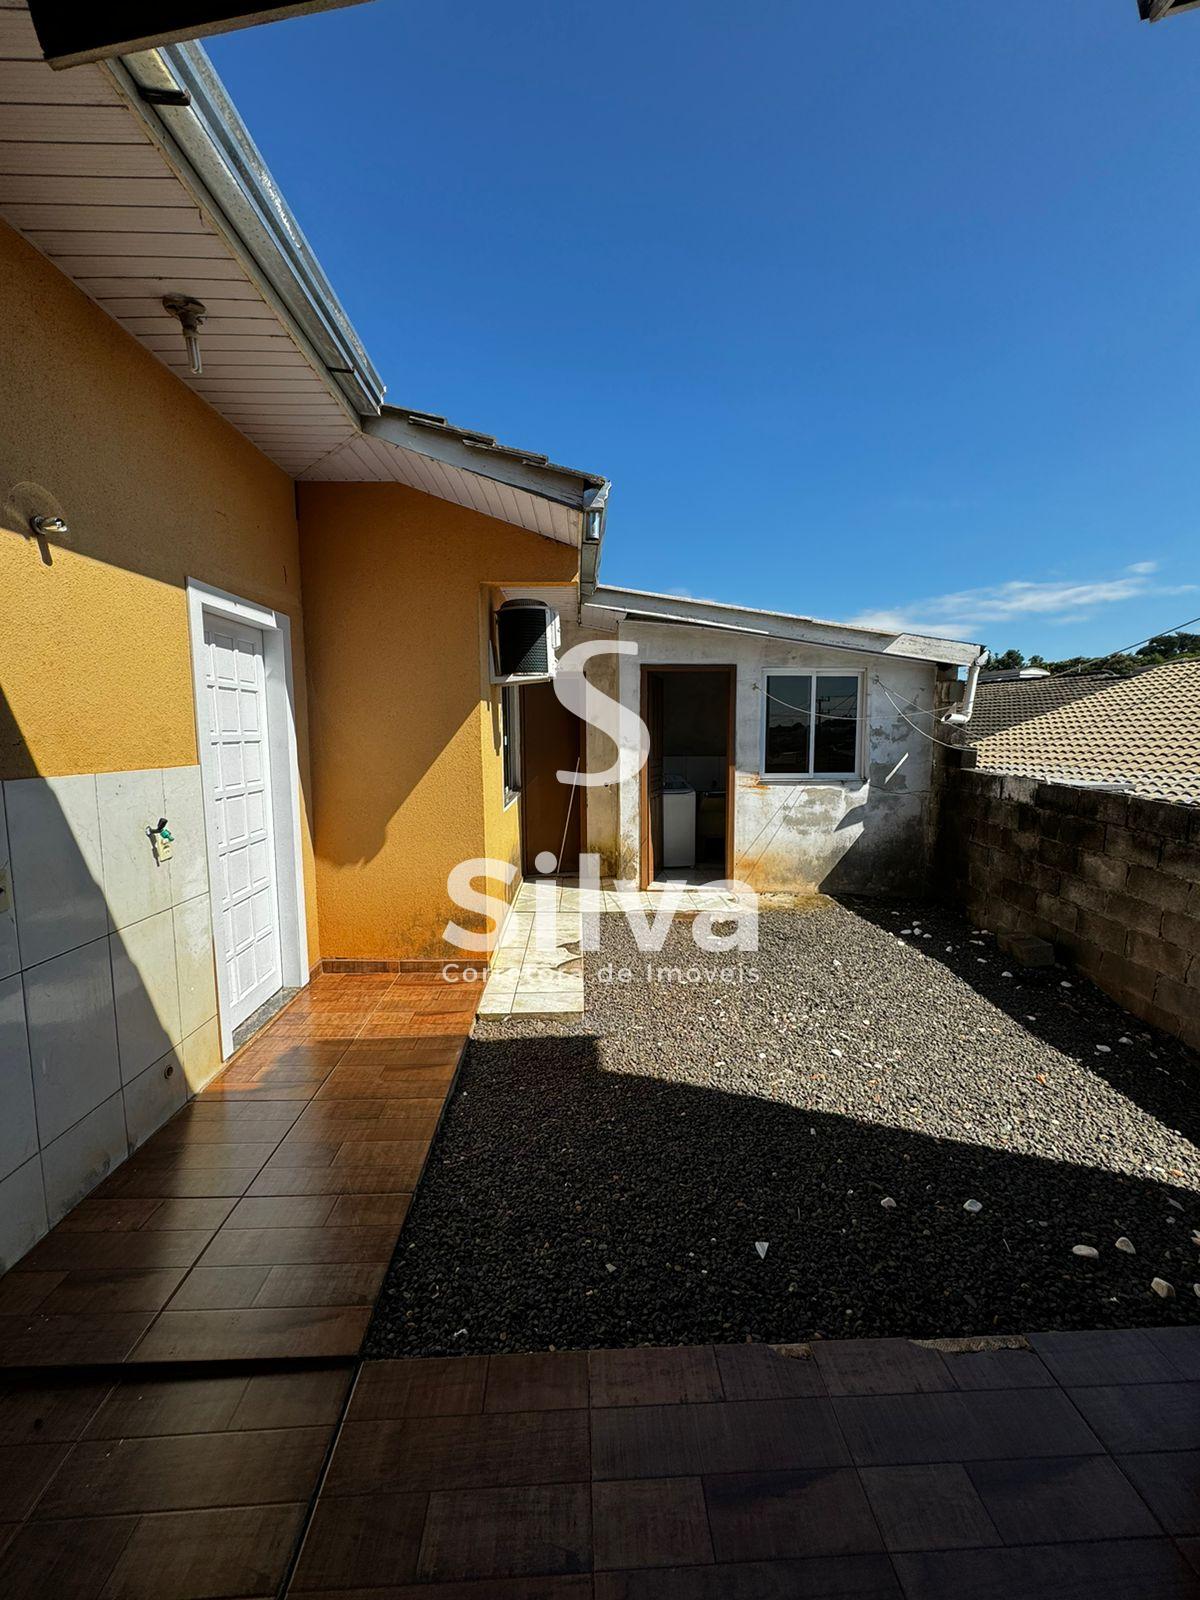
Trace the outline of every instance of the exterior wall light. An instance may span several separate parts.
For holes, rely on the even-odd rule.
[[[30,517],[29,524],[34,534],[40,537],[62,537],[69,536],[70,530],[66,520],[60,516],[38,515]]]
[[[165,310],[179,321],[182,329],[191,372],[195,376],[203,375],[202,361],[198,334],[207,316],[207,310],[204,304],[195,298],[180,294],[171,294],[163,297],[162,303]]]

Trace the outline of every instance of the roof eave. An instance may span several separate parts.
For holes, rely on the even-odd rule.
[[[289,320],[325,382],[355,417],[376,415],[381,407],[385,387],[248,131],[200,44],[182,43],[129,55],[104,63],[128,101],[242,256],[246,265]],[[186,104],[149,104],[141,90],[178,90]]]

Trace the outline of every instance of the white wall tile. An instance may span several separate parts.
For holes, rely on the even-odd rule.
[[[172,911],[168,909],[128,926],[110,937],[113,988],[122,1082],[129,1082],[181,1040],[180,1011]]]
[[[179,994],[180,1030],[184,1037],[194,1032],[218,1012],[209,896],[204,894],[172,909]]]
[[[7,885],[0,900],[0,980],[19,970],[21,965],[17,938],[15,908],[3,789],[0,783],[0,875]]]
[[[24,972],[24,983],[34,1090],[41,1141],[46,1145],[121,1088],[108,938],[104,937]]]
[[[145,829],[155,826],[165,813],[161,768],[139,771],[99,774],[96,779],[102,849],[104,891],[111,928],[118,930],[168,908],[171,903],[170,862],[158,863]]]
[[[215,1017],[185,1039],[182,1047],[184,1072],[189,1092],[194,1094],[200,1091],[219,1071],[222,1066],[218,1023]]]
[[[0,1181],[0,1272],[6,1271],[35,1244],[48,1228],[41,1160],[35,1157]]]
[[[170,865],[172,900],[176,904],[209,892],[208,867],[203,805],[203,789],[200,767],[192,766],[163,769],[164,808],[175,843]]]
[[[20,974],[0,980],[0,1178],[5,1176],[37,1154],[38,1142],[26,1024],[23,987]]]
[[[180,1057],[174,1050],[124,1086],[125,1120],[131,1149],[139,1146],[181,1108],[187,1098],[187,1085]]]
[[[99,819],[94,775],[6,781],[4,791],[21,964],[26,968],[91,941],[108,931],[102,879]]]
[[[85,1117],[41,1151],[48,1223],[52,1226],[101,1181],[111,1169],[127,1156],[128,1148],[122,1096],[117,1093],[94,1109]]]

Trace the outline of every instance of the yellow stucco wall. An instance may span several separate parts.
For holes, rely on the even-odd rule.
[[[0,508],[16,483],[33,481],[56,497],[71,528],[69,547],[52,545],[48,564],[34,539],[6,526],[17,518],[0,513],[0,586],[4,614],[0,637],[0,778],[51,776],[190,764],[198,760],[184,583],[189,576],[289,614],[298,684],[305,682],[299,551],[292,482],[6,225],[0,227]],[[320,951],[311,843],[304,846],[310,960]],[[307,790],[307,734],[303,693],[296,695],[302,783]]]
[[[496,696],[487,683],[485,629],[491,588],[574,581],[577,551],[396,484],[307,484],[298,487],[306,613],[318,897],[324,956],[364,959],[443,958],[449,954],[441,936],[451,909],[446,890],[446,874],[458,861],[483,856],[519,861],[519,811],[504,805]]]

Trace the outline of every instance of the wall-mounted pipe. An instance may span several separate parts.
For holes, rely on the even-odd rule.
[[[972,713],[980,672],[989,655],[988,649],[981,649],[979,655],[969,664],[963,701],[960,709],[943,715],[940,720],[943,725],[952,726],[963,726],[969,723]]]

